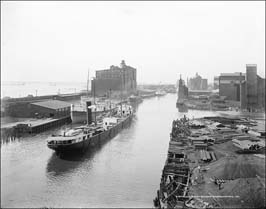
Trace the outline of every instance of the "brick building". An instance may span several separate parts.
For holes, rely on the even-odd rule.
[[[191,90],[207,90],[208,86],[208,80],[203,78],[200,75],[199,76],[197,72],[196,75],[194,78],[190,78],[188,82],[188,88]]]
[[[93,79],[91,84],[92,94],[97,96],[101,96],[108,95],[111,93],[122,93],[127,95],[133,93],[135,93],[137,87],[136,74],[136,69],[130,66],[126,65],[124,60],[121,61],[120,67],[111,65],[110,69],[100,70],[96,71],[96,78]]]
[[[221,73],[219,80],[219,96],[226,96],[227,100],[239,101],[242,109],[246,109],[250,111],[254,111],[256,109],[265,109],[265,79],[257,75],[257,64],[246,64],[246,73],[236,72],[238,73]]]
[[[236,72],[234,73],[221,73],[219,77],[219,95],[222,96],[226,96],[226,98],[227,100],[240,101],[240,82],[244,80],[245,80],[245,74],[244,74],[240,72]]]
[[[264,79],[257,75],[257,65],[253,64],[247,64],[246,67],[246,78],[241,84],[241,107],[242,109],[246,109],[250,111],[254,111],[256,109],[264,109],[265,111],[265,79]]]

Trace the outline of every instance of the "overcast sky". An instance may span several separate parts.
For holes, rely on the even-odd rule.
[[[86,82],[88,67],[90,71],[90,76],[94,75],[95,70],[105,69],[113,65],[119,65],[123,58],[129,66],[137,67],[137,78],[139,83],[175,83],[181,73],[184,78],[194,76],[196,72],[213,81],[213,76],[218,75],[222,72],[245,72],[245,64],[257,64],[259,75],[265,78],[265,2],[240,1],[236,2],[177,2],[158,2],[84,2],[67,1],[55,2],[50,1],[22,2],[1,2],[1,81],[76,81]]]

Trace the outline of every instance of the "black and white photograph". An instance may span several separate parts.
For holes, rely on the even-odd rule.
[[[11,1],[1,0],[1,202],[1,208],[144,208],[165,209],[176,208],[189,209],[266,208],[265,182],[265,1]]]

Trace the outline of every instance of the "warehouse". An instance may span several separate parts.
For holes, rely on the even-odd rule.
[[[31,108],[31,112],[32,116],[39,118],[50,117],[54,118],[58,118],[70,116],[70,110],[71,104],[63,101],[55,100],[49,100],[45,101],[33,103],[30,104]]]

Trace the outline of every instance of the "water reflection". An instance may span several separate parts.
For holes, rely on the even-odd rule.
[[[54,131],[45,132],[35,136],[30,136],[1,147],[1,207],[40,207],[49,206],[57,208],[72,207],[95,207],[99,208],[108,207],[153,207],[152,201],[160,183],[162,169],[165,162],[167,151],[169,144],[169,135],[171,128],[172,120],[181,117],[185,115],[190,118],[217,115],[217,112],[190,110],[187,113],[179,113],[176,107],[176,95],[167,95],[162,97],[144,99],[143,102],[135,106],[136,113],[129,127],[121,131],[118,135],[99,147],[89,149],[83,154],[81,153],[59,157],[50,149],[46,146],[46,140]]]
[[[47,164],[46,171],[48,175],[48,177],[52,175],[57,176],[72,172],[83,164],[87,164],[91,161],[93,160],[94,156],[104,148],[109,142],[115,138],[119,138],[119,143],[123,142],[127,143],[129,139],[129,137],[118,137],[121,135],[119,133],[117,136],[94,146],[95,147],[87,147],[84,152],[80,151],[73,152],[65,154],[61,154],[59,157],[54,151],[53,153],[49,159]],[[134,116],[129,126],[121,131],[122,136],[124,133],[125,135],[124,130],[129,129],[133,130],[136,122],[136,117]]]
[[[90,161],[99,149],[95,148],[90,148],[90,149],[83,153],[81,152],[77,153],[79,152],[68,153],[67,155],[61,155],[60,157],[54,152],[50,158],[49,158],[46,169],[48,176],[51,175],[56,176],[72,172],[84,162],[86,161]]]

